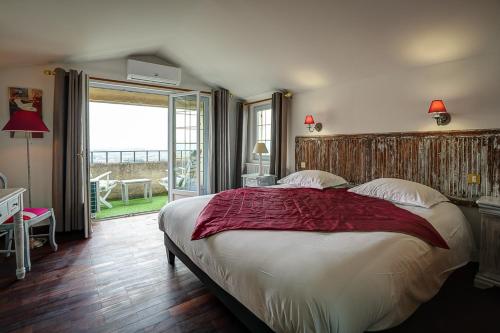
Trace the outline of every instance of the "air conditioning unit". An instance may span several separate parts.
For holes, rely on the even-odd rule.
[[[165,65],[161,65],[147,62],[129,59],[127,61],[127,80],[144,83],[167,85],[173,85],[178,86],[181,81],[181,69],[179,68]]]

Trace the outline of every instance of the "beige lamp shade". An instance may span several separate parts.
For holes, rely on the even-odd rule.
[[[268,151],[266,147],[265,143],[256,143],[253,150],[253,153],[259,154],[263,154],[268,153]]]

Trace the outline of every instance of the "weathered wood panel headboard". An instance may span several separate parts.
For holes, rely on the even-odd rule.
[[[488,130],[397,133],[303,137],[299,136],[295,138],[295,169],[316,169],[328,171],[341,176],[350,182],[358,184],[380,177],[392,177],[410,180],[422,183],[434,188],[449,196],[459,198],[472,198],[482,195],[498,195],[500,179],[500,129]],[[468,173],[480,173],[481,181],[480,185],[467,183]],[[301,168],[301,162],[305,162],[305,168]]]

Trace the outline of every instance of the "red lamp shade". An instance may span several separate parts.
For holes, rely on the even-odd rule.
[[[309,125],[313,125],[315,122],[312,115],[306,115],[306,117],[304,123],[304,124]]]
[[[9,120],[2,130],[3,131],[8,131],[37,132],[49,132],[49,130],[44,123],[38,113],[30,111],[20,110],[14,112]]]
[[[431,103],[428,113],[447,113],[447,111],[444,102],[441,100],[433,100]]]

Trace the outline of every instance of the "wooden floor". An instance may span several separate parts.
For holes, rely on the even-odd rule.
[[[33,268],[24,281],[15,281],[15,260],[0,259],[0,332],[243,332],[248,332],[213,295],[208,292],[194,275],[177,259],[175,269],[167,265],[162,234],[157,227],[156,214],[116,220],[102,221],[96,225],[93,238],[89,240],[64,240],[59,236],[60,250],[53,254],[48,246],[33,251]],[[479,290],[472,287],[472,281],[477,265],[469,265],[453,274],[436,297],[419,308],[406,322],[386,333],[417,332],[500,332],[500,289]]]
[[[15,281],[15,260],[11,259],[0,264],[0,332],[18,331],[23,332],[231,332],[247,332],[244,328],[216,298],[204,288],[201,282],[178,260],[174,269],[167,265],[162,233],[157,227],[156,214],[117,220],[102,221],[96,224],[94,234],[91,240],[60,241],[59,251],[53,254],[48,246],[32,251],[33,259],[32,270],[23,281]]]

